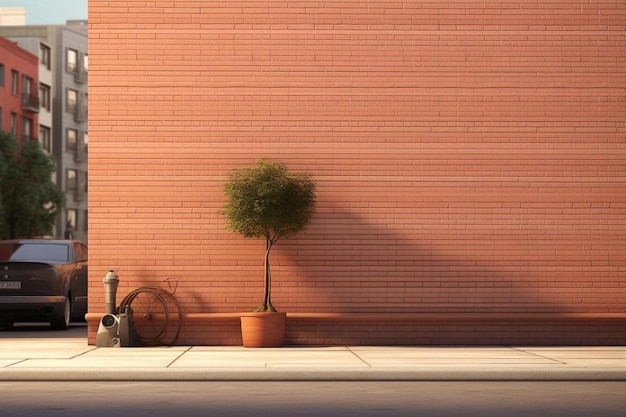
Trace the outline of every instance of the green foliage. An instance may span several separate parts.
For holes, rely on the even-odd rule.
[[[264,237],[266,241],[265,264],[265,288],[263,304],[256,311],[276,311],[271,302],[271,274],[269,262],[269,252],[278,239],[296,234],[304,229],[315,212],[315,182],[306,174],[290,174],[285,164],[261,159],[255,167],[237,169],[232,172],[224,188],[228,200],[221,212],[228,218],[228,228],[248,238]]]
[[[9,164],[13,154],[17,151],[17,141],[14,140],[12,136],[0,130],[0,218],[2,218],[4,210],[3,209],[3,194],[1,186],[1,183],[6,176],[8,172],[9,168]],[[4,236],[3,235],[2,230],[2,225],[0,221],[0,237]]]
[[[290,174],[285,164],[264,160],[260,160],[254,168],[237,169],[232,172],[230,179],[224,186],[228,201],[223,211],[229,221],[229,228],[247,238],[255,238],[264,237],[275,243],[279,238],[294,235],[304,229],[310,220],[315,210],[315,183],[306,174]]]
[[[55,163],[51,156],[45,153],[35,141],[27,142],[18,151],[16,139],[10,134],[6,132],[0,132],[0,238],[29,237],[51,235],[57,212],[65,204],[65,196],[52,181],[52,176],[55,172]]]

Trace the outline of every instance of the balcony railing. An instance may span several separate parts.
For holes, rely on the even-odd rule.
[[[36,142],[38,141],[37,137],[36,137],[29,135],[21,135],[21,140],[22,144],[29,142]]]
[[[39,113],[39,100],[38,96],[33,95],[29,94],[23,94],[22,97],[22,109],[29,112],[34,113]]]
[[[74,115],[74,120],[77,122],[83,122],[87,121],[88,116],[87,107],[85,106],[77,106]]]
[[[74,78],[76,83],[81,84],[87,83],[88,78],[88,74],[86,70],[85,70],[81,67],[77,67],[74,73]]]
[[[88,117],[88,106],[87,97],[85,94],[81,93],[78,98],[78,101],[73,109],[74,111],[74,120],[77,122],[83,122],[87,121]]]
[[[83,140],[82,136],[77,145],[77,149],[74,155],[74,160],[77,162],[85,162],[87,159],[87,147],[85,143],[84,142],[84,138]]]

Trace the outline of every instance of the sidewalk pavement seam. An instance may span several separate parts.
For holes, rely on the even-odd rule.
[[[88,350],[86,350],[76,355],[72,356],[66,359],[74,359],[79,357],[84,356],[89,353],[97,350],[101,348],[95,346]]]
[[[369,363],[361,356],[357,353],[353,351],[350,347],[346,346],[345,349],[353,355],[360,361],[365,364],[368,368],[372,369],[374,367]]]
[[[17,365],[21,363],[23,363],[29,360],[28,358],[24,359],[21,359],[14,362],[10,364],[5,367],[5,368],[9,369],[7,368],[15,367],[15,365]]]
[[[542,355],[532,352],[529,351],[525,349],[512,346],[508,346],[511,348],[517,351],[519,351],[529,355],[537,357],[555,362],[564,365],[568,365],[567,362],[552,358],[548,356]]]
[[[188,346],[185,350],[181,351],[179,355],[170,362],[166,367],[166,368],[170,368],[173,365],[187,353],[190,352],[193,347],[194,346]]]

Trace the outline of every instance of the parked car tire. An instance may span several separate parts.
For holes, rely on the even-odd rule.
[[[51,321],[51,325],[52,329],[57,330],[67,330],[69,327],[71,316],[71,308],[70,297],[69,294],[66,298],[66,300],[63,311]]]

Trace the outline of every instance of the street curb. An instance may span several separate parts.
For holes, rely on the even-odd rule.
[[[413,370],[387,368],[383,370],[365,369],[327,369],[293,368],[285,369],[267,368],[248,370],[213,368],[200,369],[175,368],[161,369],[147,368],[115,369],[109,370],[97,368],[67,369],[34,368],[24,369],[14,369],[4,368],[0,370],[0,381],[161,381],[335,381],[626,381],[626,369],[613,370],[607,369],[573,368],[547,370],[543,368],[530,369],[526,368],[474,369],[457,368],[444,370],[436,367],[425,367]]]

